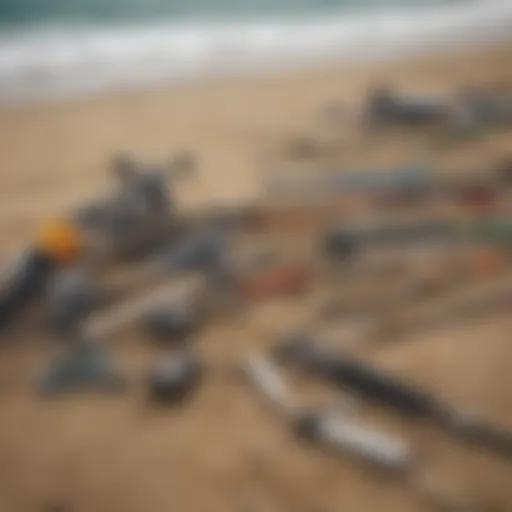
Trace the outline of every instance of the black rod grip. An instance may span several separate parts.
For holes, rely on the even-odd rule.
[[[28,304],[42,292],[49,276],[54,266],[53,262],[43,253],[36,249],[30,249],[20,255],[10,268],[5,269],[6,274],[6,278],[0,290],[0,328],[7,326]]]

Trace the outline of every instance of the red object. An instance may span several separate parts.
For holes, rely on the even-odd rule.
[[[239,290],[242,297],[251,300],[258,300],[299,293],[305,290],[311,282],[313,273],[310,265],[302,263],[297,264],[284,265],[263,270],[254,275],[241,277],[239,284]]]
[[[319,224],[324,224],[326,220],[338,217],[342,212],[342,205],[338,204],[332,205],[305,205],[265,206],[254,206],[245,210],[246,227],[257,232],[263,232],[270,231],[275,232],[300,231],[313,228]]]
[[[496,196],[493,191],[483,186],[479,186],[478,185],[465,187],[459,194],[459,202],[465,207],[474,211],[488,211],[493,209],[496,204]]]
[[[262,208],[257,206],[256,206],[246,208],[244,212],[245,222],[246,227],[250,228],[257,230],[264,228],[268,220],[265,212]]]
[[[481,277],[494,276],[503,271],[506,267],[506,261],[504,255],[501,251],[491,247],[478,247],[469,253],[469,260],[468,262],[471,272]]]

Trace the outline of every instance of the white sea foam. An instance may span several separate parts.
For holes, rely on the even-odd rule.
[[[332,59],[375,59],[391,57],[414,51],[428,51],[455,45],[503,38],[512,35],[512,0],[469,0],[465,2],[419,9],[332,16],[327,19],[306,19],[241,22],[213,22],[169,24],[142,24],[137,26],[45,28],[23,33],[0,33],[0,102],[10,102],[59,98],[72,95],[194,78],[209,74],[258,72],[267,69],[307,65]]]

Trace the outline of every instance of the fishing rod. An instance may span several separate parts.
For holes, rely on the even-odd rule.
[[[344,389],[348,389],[367,400],[390,408],[410,418],[428,420],[464,440],[487,448],[508,459],[512,459],[512,431],[490,425],[476,416],[445,403],[435,396],[404,381],[361,362],[321,346],[306,335],[295,335],[279,343],[274,352],[274,360],[284,363],[295,363],[310,374],[328,381]]]
[[[416,455],[409,443],[401,439],[381,432],[349,418],[338,410],[313,410],[302,407],[291,393],[285,381],[272,361],[262,355],[251,354],[243,359],[241,369],[251,385],[272,408],[285,418],[294,435],[304,441],[329,449],[338,454],[355,456],[375,468],[406,479],[416,492],[426,500],[446,510],[461,512],[473,512],[485,510],[485,507],[466,497],[456,495],[439,484],[431,475],[419,470]]]

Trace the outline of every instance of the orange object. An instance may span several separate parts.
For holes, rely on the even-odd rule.
[[[266,299],[279,296],[299,293],[305,290],[312,278],[312,270],[309,265],[301,264],[294,264],[296,265],[279,266],[248,277],[241,278],[239,285],[239,289],[243,298],[251,300]]]
[[[462,206],[471,211],[480,212],[488,212],[493,210],[496,206],[497,201],[496,194],[491,190],[483,186],[474,185],[476,186],[469,186],[464,188],[459,194],[458,200]]]
[[[503,253],[499,250],[487,247],[480,247],[471,252],[470,257],[469,265],[472,273],[482,277],[497,274],[504,270],[505,264],[505,259]]]
[[[335,206],[320,204],[322,205],[295,205],[273,206],[269,205],[252,208],[248,221],[250,218],[250,225],[258,231],[287,232],[293,231],[293,232],[313,229],[320,224],[324,224],[333,217],[337,218],[340,214],[342,210],[340,205]]]
[[[83,243],[80,231],[68,219],[57,219],[46,222],[43,226],[36,241],[38,247],[42,250],[55,261],[59,263],[68,263],[77,259],[80,254],[83,247]]]

